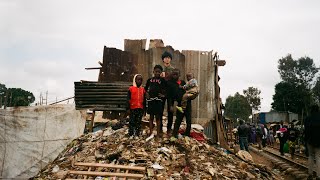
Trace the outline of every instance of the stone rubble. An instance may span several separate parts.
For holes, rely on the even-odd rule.
[[[127,135],[127,126],[114,131],[111,127],[96,132],[83,135],[78,138],[73,140],[58,157],[38,174],[32,179],[47,179],[84,178],[84,175],[78,175],[68,174],[68,170],[83,171],[87,171],[89,167],[78,167],[73,164],[77,162],[96,163],[103,163],[146,167],[147,170],[142,179],[156,179],[160,180],[171,179],[190,179],[194,180],[227,179],[275,179],[274,173],[265,167],[247,161],[243,161],[233,154],[228,151],[216,146],[211,146],[206,142],[199,142],[192,138],[185,136],[181,136],[174,142],[170,142],[168,138],[157,139],[153,136],[148,138],[144,129],[143,135],[132,139]],[[92,167],[91,171],[111,172],[115,172],[117,169],[97,167],[97,168]],[[88,177],[88,179],[109,179],[106,177]],[[246,158],[246,153],[242,153],[244,158]],[[124,169],[119,172],[124,172]]]

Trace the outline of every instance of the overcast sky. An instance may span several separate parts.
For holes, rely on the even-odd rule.
[[[221,95],[223,99],[250,86],[258,87],[262,92],[262,111],[270,111],[275,84],[280,81],[277,66],[278,59],[290,53],[296,58],[307,56],[312,57],[318,67],[320,63],[320,52],[319,48],[320,36],[320,1],[315,0],[305,1],[286,0],[248,1],[221,1],[152,1],[148,0],[142,1],[106,1],[54,0],[50,1],[42,0],[35,1],[29,0],[0,0],[0,83],[4,83],[8,87],[19,87],[33,92],[36,97],[48,90],[49,94],[49,101],[55,101],[56,97],[60,99],[73,96],[73,82],[83,79],[88,80],[97,80],[98,71],[85,71],[85,67],[98,67],[97,61],[102,59],[103,45],[123,49],[123,39],[148,39],[158,38],[162,39],[166,45],[170,45],[179,50],[211,50],[218,51],[220,58],[227,61],[227,65],[219,70],[220,77]]]

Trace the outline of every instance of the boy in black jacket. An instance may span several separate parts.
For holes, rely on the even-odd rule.
[[[184,89],[179,87],[186,85],[185,84],[187,83],[183,80],[179,80],[180,75],[180,71],[178,69],[174,69],[172,72],[171,76],[171,80],[169,80],[167,84],[168,88],[167,97],[168,95],[168,105],[170,109],[170,111],[173,111],[173,105],[174,101],[177,101],[179,107],[180,105],[181,107],[181,102],[183,94],[186,93]],[[184,116],[186,117],[187,128],[184,134],[188,136],[190,136],[191,126],[191,103],[190,99],[187,103],[187,105],[186,109],[183,114],[179,111],[176,111],[176,119],[172,135],[172,140],[178,136],[178,132],[182,121]],[[168,121],[167,129],[168,128],[172,129],[171,128],[172,124],[173,123]]]

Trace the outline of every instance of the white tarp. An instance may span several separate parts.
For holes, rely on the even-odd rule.
[[[75,110],[74,105],[55,105],[53,106],[44,106],[22,107],[6,110],[0,109],[0,179],[5,178],[29,178],[35,175],[50,162],[54,160],[57,156],[66,146],[73,139],[81,135],[83,132],[85,124],[85,118],[80,111]]]

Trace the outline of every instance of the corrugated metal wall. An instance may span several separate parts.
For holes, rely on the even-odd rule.
[[[209,51],[199,51],[183,50],[182,52],[185,56],[185,61],[186,63],[185,67],[186,73],[190,72],[194,74],[195,77],[198,81],[200,89],[200,93],[198,98],[193,101],[192,102],[193,114],[192,112],[193,121],[197,123],[203,124],[202,121],[206,121],[214,117],[213,105],[214,95],[214,63],[212,59],[212,51],[208,52]]]
[[[104,64],[100,73],[99,79],[104,80],[101,82],[106,82],[109,77],[113,81],[121,80],[119,76],[116,76],[123,71],[128,71],[126,78],[121,78],[129,82],[134,73],[142,74],[145,83],[147,79],[153,76],[153,67],[157,64],[163,65],[161,57],[163,52],[167,51],[174,55],[171,63],[173,67],[180,69],[181,73],[180,78],[186,80],[185,74],[188,72],[192,72],[198,81],[200,88],[200,93],[198,98],[192,101],[192,113],[193,123],[205,124],[209,120],[214,118],[214,76],[215,72],[214,63],[212,59],[212,51],[201,51],[183,50],[182,52],[175,50],[170,46],[164,47],[162,40],[151,40],[150,49],[146,50],[146,39],[134,40],[125,39],[124,44],[124,51],[113,48],[104,48]],[[104,75],[100,74],[104,70]]]

